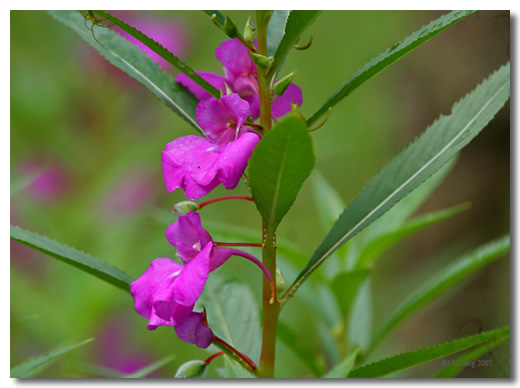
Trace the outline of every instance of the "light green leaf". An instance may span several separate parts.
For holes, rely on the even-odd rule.
[[[345,205],[339,194],[335,189],[316,168],[311,175],[311,179],[315,202],[321,224],[326,231],[330,230],[345,208]]]
[[[508,235],[480,247],[455,262],[435,275],[418,290],[409,296],[393,313],[386,323],[377,331],[372,340],[371,348],[381,341],[387,334],[406,318],[419,309],[427,304],[450,288],[458,284],[472,274],[490,263],[505,255],[510,250],[510,239]]]
[[[324,104],[306,121],[309,127],[331,108],[343,99],[365,82],[408,53],[447,28],[477,11],[453,11],[440,17],[404,39],[400,42],[374,58],[348,79],[339,89],[334,92]]]
[[[479,359],[479,358],[497,347],[505,341],[509,340],[510,336],[508,332],[508,334],[503,336],[504,337],[499,338],[467,352],[463,354],[454,360],[450,360],[450,365],[447,366],[439,371],[435,377],[438,378],[452,378],[457,376],[462,370],[468,366],[474,365],[475,361]],[[451,363],[453,362],[453,366]]]
[[[351,371],[348,378],[368,378],[381,377],[397,371],[409,368],[418,365],[456,353],[490,341],[494,341],[509,334],[509,327],[489,331],[476,335],[434,346],[400,354],[374,362]]]
[[[177,356],[172,354],[161,359],[149,365],[142,368],[135,372],[128,374],[120,376],[126,378],[143,378],[161,368],[175,359]]]
[[[285,33],[285,28],[290,11],[284,10],[274,10],[269,22],[267,30],[267,56],[274,56],[275,53]]]
[[[107,282],[128,292],[130,283],[134,281],[135,279],[111,265],[80,251],[43,236],[31,232],[11,225],[10,230],[11,239],[18,242],[35,249],[64,262],[78,268]]]
[[[288,115],[265,136],[254,151],[249,164],[249,178],[253,196],[255,203],[265,222],[268,229],[274,231],[293,203],[302,185],[311,172],[315,162],[312,140],[303,120],[294,114]]]
[[[322,378],[346,378],[355,364],[356,358],[359,352],[359,348],[358,348],[338,364],[330,371]]]
[[[425,214],[408,221],[401,226],[392,231],[386,233],[378,237],[365,247],[361,253],[357,263],[358,268],[368,267],[372,266],[375,261],[383,252],[403,239],[422,229],[447,219],[464,211],[471,207],[471,203],[467,202],[442,210]]]
[[[93,11],[94,12],[118,27],[133,37],[156,53],[173,66],[177,68],[189,78],[214,97],[216,98],[220,98],[220,91],[215,88],[195,72],[194,70],[159,43],[150,38],[140,31],[107,12],[99,10]]]
[[[367,269],[362,268],[362,269],[339,273],[333,280],[331,287],[335,295],[343,317],[345,318],[349,313],[356,296],[359,288],[367,277],[370,271]]]
[[[311,25],[321,12],[322,11],[304,10],[291,10],[285,28],[285,33],[282,38],[274,55],[274,60],[270,72],[272,74],[277,71],[277,69],[287,54],[290,49],[296,41],[305,30],[305,29]]]
[[[90,29],[89,22],[85,23],[85,19],[79,11],[60,11],[47,11],[55,18],[73,30],[83,39],[103,56],[108,61],[148,88],[158,99],[193,126],[198,131],[202,132],[196,121],[195,110],[199,101],[185,88],[173,80],[171,76],[163,72],[153,60],[144,51],[121,36],[108,28],[97,25]]]
[[[348,325],[347,325],[349,344],[351,346],[357,346],[365,350],[369,345],[372,334],[373,320],[373,300],[371,284],[371,279],[367,278],[359,288],[359,290],[356,295],[350,312],[347,318]]]
[[[225,374],[225,378],[242,379],[256,378],[257,377],[245,369],[238,367],[236,363],[232,359],[226,355],[224,356]]]
[[[57,359],[63,355],[92,341],[94,338],[90,338],[79,343],[53,351],[39,357],[32,359],[26,361],[14,367],[10,371],[10,378],[22,378],[27,377],[34,371],[42,367],[46,364]]]
[[[401,199],[420,185],[464,147],[483,129],[508,100],[510,91],[510,67],[508,63],[499,69],[473,91],[453,106],[451,116],[442,116],[423,133],[418,139],[402,152],[377,174],[346,209],[312,256],[309,262],[283,296],[284,301],[293,294],[306,278],[338,248],[382,215]]]

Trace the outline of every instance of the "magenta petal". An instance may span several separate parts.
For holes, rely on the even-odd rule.
[[[176,77],[176,81],[187,88],[192,93],[201,101],[214,97],[212,95],[189,78],[183,73],[181,73]],[[226,94],[226,77],[221,75],[209,72],[195,72],[199,75],[218,90]]]
[[[244,96],[241,97],[248,102],[250,106],[250,113],[252,120],[256,120],[259,118],[260,114],[260,103],[259,96],[255,94],[254,95]]]
[[[302,99],[302,92],[300,88],[296,85],[291,83],[282,96],[280,96],[273,102],[271,106],[272,116],[277,118],[285,115],[290,112],[291,108],[291,102],[296,103],[301,107]]]
[[[190,212],[183,216],[179,216],[177,221],[169,226],[166,231],[166,237],[170,244],[177,248],[178,250],[177,256],[183,260],[184,264],[186,264],[198,255],[203,248],[212,240],[208,232],[202,227],[199,213],[195,212]]]
[[[185,189],[184,193],[185,197],[191,200],[196,200],[205,196],[218,186],[220,182],[216,176],[211,182],[206,185],[201,185],[197,182],[189,175],[185,177]]]
[[[147,329],[150,330],[154,330],[159,326],[173,326],[175,321],[171,320],[164,320],[160,318],[154,313],[151,317],[147,325]]]
[[[189,306],[194,304],[200,296],[207,280],[209,273],[210,254],[212,253],[213,245],[210,241],[204,248],[196,257],[185,266],[180,274],[176,279],[174,286],[174,298],[176,302],[185,306]]]
[[[222,184],[228,189],[233,189],[238,183],[247,166],[248,161],[254,149],[260,140],[259,135],[249,132],[241,135],[237,140],[230,142],[222,153],[220,160],[220,166],[219,177]]]
[[[233,39],[224,42],[216,49],[216,58],[223,64],[227,77],[232,79],[243,73],[256,73],[256,67],[249,56],[248,50],[237,39]]]
[[[200,348],[206,348],[210,346],[213,341],[214,337],[213,333],[209,327],[205,324],[203,313],[192,312],[190,316],[175,326],[175,330],[178,336],[182,341],[196,345]]]
[[[210,258],[209,271],[212,272],[222,265],[228,259],[233,255],[233,250],[228,248],[214,247],[213,252],[213,253]]]

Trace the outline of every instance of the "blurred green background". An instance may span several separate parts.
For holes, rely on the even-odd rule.
[[[168,141],[195,132],[140,85],[110,65],[73,32],[42,11],[11,11],[11,182],[41,165],[52,184],[35,184],[11,197],[11,223],[38,232],[113,264],[133,276],[140,276],[155,257],[173,257],[175,252],[164,237],[165,228],[176,219],[168,214],[173,204],[184,199],[182,191],[167,194],[162,179],[160,153]],[[441,114],[449,114],[452,104],[509,59],[510,19],[508,10],[474,14],[409,54],[337,105],[325,126],[313,133],[318,168],[348,204],[376,173]],[[133,301],[127,294],[76,269],[11,242],[11,366],[59,346],[96,336],[95,342],[73,352],[41,373],[40,377],[89,377],[84,364],[95,363],[127,372],[175,352],[177,358],[153,376],[172,377],[180,364],[190,359],[206,359],[208,352],[181,342],[170,329],[146,330],[146,320],[133,311]],[[379,261],[373,275],[374,323],[384,320],[396,305],[432,273],[468,250],[509,232],[510,190],[510,144],[509,103],[480,135],[462,152],[456,167],[419,213],[445,208],[469,200],[473,209],[405,240]],[[312,31],[315,39],[309,51],[292,50],[281,74],[299,70],[294,82],[303,89],[302,113],[308,117],[335,90],[370,59],[445,12],[435,11],[325,11],[302,37],[304,43]],[[373,356],[377,358],[510,324],[510,281],[509,260],[502,258],[426,310],[415,315],[389,337]],[[150,17],[178,27],[184,47],[183,57],[192,68],[203,71],[223,72],[213,52],[226,37],[201,11],[139,12],[133,17]],[[307,182],[279,229],[277,239],[298,245],[310,256],[326,233],[317,221],[311,181]],[[281,314],[310,349],[329,367],[334,360],[307,320],[314,320],[296,295],[293,307]],[[259,230],[260,218],[250,203],[224,203],[204,209],[203,223],[212,221]],[[504,345],[487,358],[494,359],[493,367],[464,370],[463,377],[504,377],[509,375],[509,347]],[[311,376],[305,366],[280,342],[277,355],[277,377]],[[232,260],[225,265],[250,278],[257,289],[261,279],[257,269]],[[409,370],[402,377],[430,376],[442,366],[435,362]],[[228,11],[229,15],[242,27],[251,12]],[[224,361],[216,359],[207,376],[216,377]],[[210,194],[207,199],[225,194],[221,187]],[[243,183],[232,193],[248,194]]]

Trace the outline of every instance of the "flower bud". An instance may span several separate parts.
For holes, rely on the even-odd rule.
[[[295,76],[296,72],[293,72],[279,80],[274,84],[273,91],[277,96],[281,96],[286,90],[291,83],[293,79]]]
[[[249,54],[251,58],[254,63],[262,68],[262,69],[269,70],[273,62],[274,58],[275,57],[267,57],[260,54],[250,52]]]
[[[285,289],[286,286],[284,277],[283,276],[278,266],[276,266],[276,288],[277,294],[281,294]]]
[[[255,28],[252,22],[250,17],[249,16],[245,26],[243,36],[245,41],[251,45],[254,45],[254,38]]]
[[[173,206],[172,211],[177,213],[180,215],[185,215],[190,212],[192,211],[196,211],[198,210],[198,206],[195,202],[189,201],[184,201],[178,203]]]
[[[202,378],[205,376],[207,369],[207,365],[203,361],[197,360],[191,360],[181,365],[178,369],[175,375],[175,378]]]

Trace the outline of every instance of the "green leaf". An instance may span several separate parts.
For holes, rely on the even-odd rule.
[[[464,147],[484,128],[509,98],[510,68],[508,64],[499,69],[473,91],[454,105],[451,115],[441,117],[433,124],[413,143],[395,158],[375,176],[346,209],[312,256],[308,264],[301,272],[282,298],[285,300],[293,294],[305,279],[339,247],[381,216],[400,200],[420,185]]]
[[[53,10],[48,13],[73,30],[83,39],[103,56],[108,61],[148,88],[159,100],[202,133],[196,121],[195,110],[199,101],[185,88],[173,80],[171,76],[163,72],[155,62],[146,53],[114,31],[102,26],[96,25],[91,28],[79,11],[59,11]]]
[[[267,227],[274,231],[293,203],[302,185],[311,172],[315,162],[312,141],[304,122],[299,116],[289,114],[265,136],[254,151],[249,164],[249,174],[250,184],[255,203],[265,222]]]
[[[57,359],[63,355],[92,341],[94,338],[90,338],[79,343],[53,351],[39,357],[32,359],[26,361],[14,367],[10,371],[10,378],[22,378],[27,377],[34,371],[42,367],[46,364]]]
[[[335,295],[341,310],[343,317],[346,317],[349,313],[356,296],[359,288],[367,277],[370,271],[367,269],[362,268],[362,269],[339,273],[333,280],[331,287]]]
[[[149,48],[173,66],[177,68],[189,78],[214,97],[216,98],[220,98],[220,92],[205,80],[186,64],[167,49],[140,31],[107,12],[99,10],[93,11],[94,12],[118,27],[130,35]]]
[[[362,349],[365,349],[369,346],[372,334],[373,320],[373,300],[371,284],[371,279],[367,278],[361,285],[356,295],[350,312],[347,318],[348,326],[347,324],[349,344],[351,346],[358,346]]]
[[[107,282],[128,292],[130,283],[134,281],[135,279],[116,268],[108,264],[85,253],[50,239],[15,226],[11,225],[10,230],[11,239],[18,242],[35,249],[64,262],[78,268]]]
[[[319,217],[324,230],[330,230],[345,208],[345,205],[339,194],[334,188],[316,168],[311,176],[311,179],[315,202]]]
[[[350,372],[354,365],[357,356],[359,352],[359,348],[358,348],[338,364],[322,378],[346,378]]]
[[[415,218],[405,223],[399,227],[374,239],[361,253],[357,263],[357,268],[367,267],[371,266],[378,257],[386,250],[403,239],[422,229],[447,219],[468,209],[472,206],[470,202],[466,202],[456,206],[446,209],[426,214]]]
[[[216,10],[204,10],[202,11],[211,17],[214,15],[215,15],[216,19],[219,23],[224,24],[225,20],[225,17],[220,11]]]
[[[505,341],[509,340],[510,336],[508,332],[508,334],[502,337],[469,351],[463,354],[459,357],[454,360],[450,360],[450,365],[447,366],[439,371],[435,377],[438,378],[452,378],[457,376],[462,370],[468,366],[474,366],[474,362],[484,355],[497,347]],[[453,366],[451,363],[453,362]]]
[[[285,28],[285,33],[280,42],[274,55],[274,60],[270,70],[271,74],[276,71],[290,49],[296,41],[305,30],[305,29],[311,25],[321,12],[322,11],[304,10],[291,10]]]
[[[161,368],[175,359],[177,356],[172,354],[161,359],[149,365],[142,368],[135,372],[128,374],[120,376],[126,378],[143,378]]]
[[[243,368],[237,367],[237,365],[231,358],[226,355],[224,356],[225,374],[225,378],[242,379],[256,378],[256,376],[251,373]]]
[[[274,10],[269,22],[267,30],[267,56],[274,56],[281,41],[285,33],[285,29],[289,15],[290,11],[284,10]]]
[[[371,348],[381,341],[388,333],[407,317],[439,296],[447,290],[456,285],[478,270],[505,255],[510,250],[510,240],[509,236],[505,236],[482,246],[461,258],[447,268],[443,269],[435,275],[419,289],[408,297],[393,313],[386,323],[377,331],[372,340]]]
[[[408,53],[447,28],[477,11],[467,11],[453,11],[431,22],[427,25],[410,35],[400,42],[374,58],[353,75],[337,90],[328,99],[306,122],[309,126],[318,120],[331,107],[335,105],[365,82]]]
[[[458,352],[463,351],[478,345],[501,338],[509,334],[510,330],[508,327],[489,331],[476,335],[434,346],[400,354],[374,362],[351,371],[348,378],[370,378],[381,377],[397,371],[405,369],[453,354]]]

